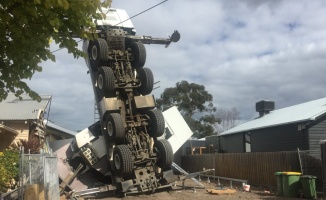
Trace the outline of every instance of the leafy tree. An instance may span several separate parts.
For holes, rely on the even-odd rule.
[[[191,117],[185,116],[184,117],[185,120],[190,128],[193,132],[195,137],[197,138],[201,138],[215,134],[217,134],[217,133],[214,128],[214,124],[219,123],[220,120],[213,115],[209,114],[211,115],[206,115],[198,119],[195,119]],[[209,118],[210,118],[210,120],[206,120]]]
[[[28,94],[34,99],[40,100],[39,96],[36,92],[32,91],[24,81],[24,79],[31,79],[36,70],[41,73],[42,69],[39,62],[49,60],[55,61],[55,56],[51,53],[49,41],[50,39],[59,45],[60,48],[67,48],[69,53],[72,53],[75,58],[83,55],[82,51],[78,50],[74,37],[84,38],[92,38],[92,31],[94,31],[95,25],[92,19],[99,19],[103,16],[95,11],[102,6],[110,6],[111,0],[102,1],[100,0],[5,0],[0,2],[0,97],[0,101],[6,98],[9,92],[15,93],[17,97],[24,93]]]
[[[5,193],[9,189],[14,189],[16,186],[17,181],[18,183],[19,169],[19,151],[16,149],[8,149],[1,152],[0,153],[0,164],[1,162],[0,169],[0,193]]]
[[[213,96],[205,90],[205,86],[194,83],[189,83],[183,80],[183,81],[176,83],[176,87],[166,88],[159,99],[156,99],[158,107],[164,110],[172,106],[176,106],[193,132],[195,137],[200,138],[211,135],[216,134],[216,133],[213,127],[214,124],[219,122],[219,119],[215,117],[212,113],[216,111],[216,109],[213,104]],[[193,116],[200,116],[198,120]]]

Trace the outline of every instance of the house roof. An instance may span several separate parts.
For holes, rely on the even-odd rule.
[[[37,102],[27,95],[21,95],[23,99],[21,100],[13,94],[8,94],[8,97],[0,103],[0,120],[20,120],[37,119],[38,112],[39,108],[45,110],[51,99],[51,95],[40,95],[42,101],[38,102]]]
[[[2,124],[0,124],[0,133],[5,132],[9,132],[11,134],[15,135],[15,136],[19,134],[17,131],[18,130],[13,129]]]
[[[221,133],[221,135],[231,134],[241,132],[253,130],[270,127],[298,122],[302,122],[313,121],[326,114],[326,98],[319,99],[300,104],[280,109],[272,111],[268,114],[245,123],[239,125],[233,128]]]
[[[52,122],[45,119],[44,121],[44,125],[45,124],[47,128],[52,128],[50,129],[57,130],[55,131],[59,134],[60,132],[62,135],[74,137],[77,132],[73,131],[70,130],[57,125]]]
[[[199,139],[190,139],[185,142],[186,146],[191,146],[198,147],[205,146],[205,140]]]

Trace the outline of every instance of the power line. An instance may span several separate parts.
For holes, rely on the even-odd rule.
[[[120,24],[131,19],[144,13],[162,4],[166,2],[167,1],[169,0],[165,0],[161,2],[143,11],[133,16],[128,19],[125,20],[115,25],[115,26]]]
[[[132,19],[133,18],[138,16],[158,6],[166,2],[167,1],[169,0],[165,0],[161,2],[141,12],[123,21],[119,23],[114,25],[115,26],[116,26],[122,23]],[[58,49],[51,52],[52,53],[54,53],[63,49],[64,48],[60,48]],[[77,41],[78,44],[80,42],[83,41],[82,38],[81,40]]]
[[[60,48],[58,49],[53,51],[50,53],[54,53],[58,51],[63,49],[64,48]],[[82,39],[78,41],[76,42],[78,43],[82,41]]]

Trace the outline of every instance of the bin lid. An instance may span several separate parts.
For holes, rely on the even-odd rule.
[[[275,172],[274,175],[282,175],[283,172]]]
[[[307,178],[312,179],[317,179],[317,177],[312,175],[302,175],[301,178],[306,178],[309,179]]]
[[[282,172],[283,175],[297,175],[298,176],[302,174],[301,172]]]

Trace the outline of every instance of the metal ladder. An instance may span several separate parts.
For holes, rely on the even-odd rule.
[[[188,175],[190,173],[188,173],[175,163],[173,162],[172,161],[172,166],[176,169],[181,173],[184,175]],[[191,180],[192,180],[197,184],[203,187],[205,186],[199,181],[195,178],[191,178]]]

